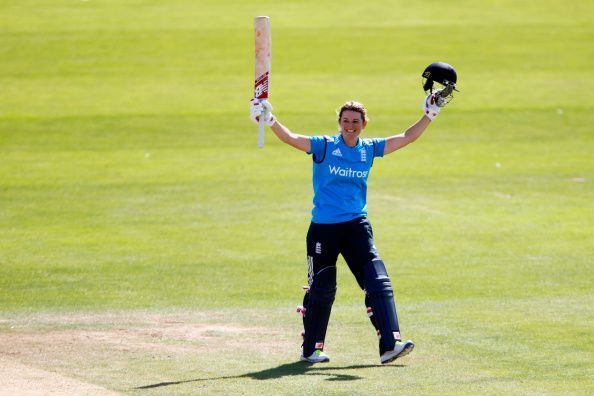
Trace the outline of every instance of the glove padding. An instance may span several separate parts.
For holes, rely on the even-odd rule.
[[[268,126],[272,126],[276,121],[276,117],[272,114],[273,106],[266,100],[262,100],[255,98],[250,101],[250,119],[255,123],[259,125],[260,117],[265,111],[266,117],[265,121]]]
[[[424,113],[430,120],[434,120],[439,114],[441,107],[437,105],[437,99],[436,97],[438,93],[436,92],[428,95],[425,99],[422,106]]]

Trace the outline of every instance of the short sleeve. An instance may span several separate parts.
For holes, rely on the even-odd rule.
[[[314,162],[319,162],[323,160],[325,152],[326,144],[326,138],[323,136],[310,136],[311,151],[307,154],[312,154]]]
[[[374,148],[374,157],[383,157],[384,155],[385,146],[386,140],[385,138],[374,138],[372,140]]]

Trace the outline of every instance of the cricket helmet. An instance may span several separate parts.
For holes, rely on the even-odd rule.
[[[433,93],[434,89],[439,89],[451,87],[450,89],[456,90],[457,74],[455,70],[451,65],[444,62],[434,62],[425,68],[422,74],[423,80],[422,82],[424,91],[428,93]],[[434,87],[434,83],[439,83],[442,87],[440,88]]]

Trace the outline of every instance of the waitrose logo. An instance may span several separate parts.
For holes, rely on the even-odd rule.
[[[350,168],[341,168],[343,167],[329,165],[330,174],[338,175],[344,177],[366,178],[368,174],[368,171],[357,171]]]

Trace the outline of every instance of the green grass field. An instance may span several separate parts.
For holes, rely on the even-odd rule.
[[[520,394],[594,394],[594,186],[594,75],[594,3],[585,1],[376,2],[128,0],[0,1],[0,373],[20,365],[48,374],[42,388],[68,378],[126,394]],[[370,180],[369,209],[378,248],[394,280],[402,332],[417,343],[414,353],[391,366],[379,367],[375,334],[365,315],[361,293],[341,258],[339,265],[339,287],[326,343],[333,362],[319,367],[298,364],[301,323],[293,308],[300,303],[307,270],[304,242],[311,211],[311,158],[278,142],[268,128],[264,150],[256,149],[256,128],[247,117],[253,85],[253,16],[270,15],[273,34],[271,97],[277,117],[296,132],[310,135],[336,132],[335,109],[350,98],[366,103],[371,119],[364,136],[386,136],[400,132],[421,116],[421,72],[427,64],[441,59],[457,67],[460,92],[420,140],[405,150],[376,161]],[[12,388],[0,384],[0,393],[20,388],[17,381]]]

